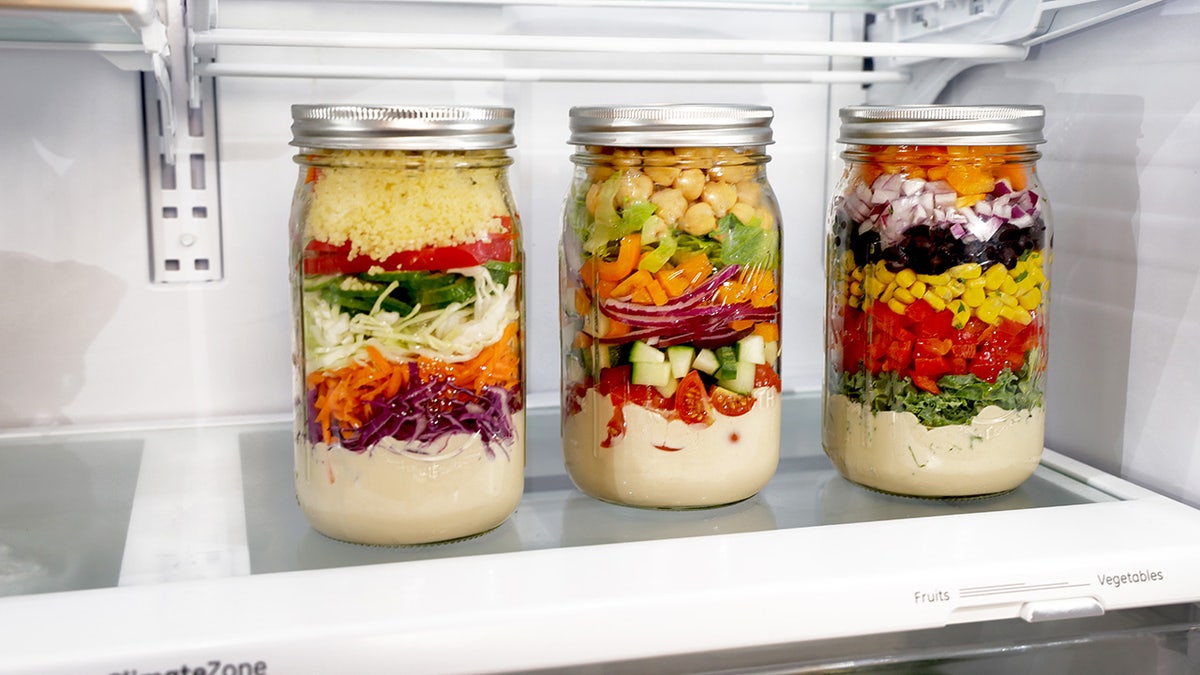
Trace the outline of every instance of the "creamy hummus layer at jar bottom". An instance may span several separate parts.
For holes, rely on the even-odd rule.
[[[658,508],[679,508],[723,505],[751,497],[765,486],[777,468],[780,437],[781,394],[770,386],[753,390],[754,406],[747,412],[734,418],[714,411],[712,425],[688,424],[633,404],[623,405],[626,432],[604,448],[598,441],[615,410],[609,398],[592,389],[582,399],[580,412],[566,418],[563,429],[563,449],[568,472],[579,489],[598,499],[627,505]]]
[[[499,526],[514,510],[521,498],[523,486],[525,424],[523,411],[513,415],[515,440],[505,451],[491,457],[477,436],[461,434],[445,437],[446,448],[435,456],[405,451],[401,442],[391,439],[361,453],[319,443],[298,442],[295,459],[297,496],[312,525],[325,535],[364,544],[391,545],[452,540],[484,532]]]
[[[911,413],[881,412],[875,413],[841,395],[830,396],[825,410],[824,445],[827,454],[844,477],[854,482],[883,491],[915,496],[977,496],[1010,490],[1031,476],[1040,461],[1045,422],[1044,408],[1009,411],[993,406],[986,407],[968,424],[927,428]]]

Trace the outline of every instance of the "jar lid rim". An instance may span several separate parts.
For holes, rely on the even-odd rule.
[[[1044,144],[1043,132],[1045,109],[1040,105],[919,105],[865,105],[844,107],[839,112],[841,127],[838,142],[849,144],[926,144],[949,145]]]
[[[291,106],[293,146],[339,149],[464,150],[491,149],[506,149],[515,147],[513,132],[514,113],[513,108],[494,106],[452,105],[415,105],[411,106],[356,104],[295,104]]]
[[[678,104],[632,104],[571,107],[569,114],[570,134],[569,143],[579,145],[642,147],[691,147],[765,145],[773,143],[771,125],[774,114],[770,106],[741,104],[682,103]]]

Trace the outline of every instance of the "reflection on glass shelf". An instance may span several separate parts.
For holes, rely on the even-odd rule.
[[[142,449],[140,441],[73,441],[47,440],[0,446],[0,596],[116,586],[118,581]]]
[[[252,574],[450,557],[791,528],[1092,503],[1114,499],[1101,492],[1073,482],[1043,466],[1017,490],[988,498],[953,500],[916,499],[878,493],[847,482],[838,475],[819,447],[819,400],[815,397],[789,397],[786,401],[783,456],[777,474],[761,493],[743,502],[719,508],[682,511],[645,510],[604,503],[580,493],[564,473],[558,451],[558,410],[534,410],[529,417],[530,458],[525,495],[515,514],[499,528],[472,539],[440,545],[393,548],[366,547],[329,540],[309,527],[298,507],[293,493],[291,433],[286,429],[264,429],[244,433],[240,439],[248,542]]]
[[[231,422],[195,427],[0,436],[0,596],[217,577],[693,537],[1084,504],[1115,500],[1110,496],[1044,466],[1017,490],[990,498],[955,500],[913,499],[870,491],[841,479],[819,448],[820,401],[816,396],[785,396],[784,446],[778,472],[765,489],[751,499],[725,507],[687,511],[644,510],[600,502],[577,491],[565,473],[560,452],[557,409],[534,409],[528,417],[529,446],[525,495],[513,517],[495,530],[468,540],[439,545],[393,548],[367,547],[330,540],[310,528],[294,498],[291,424],[287,421]]]

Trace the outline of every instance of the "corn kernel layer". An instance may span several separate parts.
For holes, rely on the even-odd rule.
[[[840,302],[856,308],[870,309],[875,302],[883,302],[894,312],[904,314],[909,306],[918,300],[925,300],[935,311],[950,310],[953,314],[952,326],[960,330],[973,317],[994,326],[1003,318],[1027,325],[1033,321],[1032,312],[1041,306],[1048,291],[1049,283],[1043,271],[1044,261],[1041,251],[1031,251],[1020,259],[1011,270],[1000,263],[985,266],[975,262],[961,264],[935,275],[919,274],[908,268],[895,272],[887,269],[884,261],[858,266],[849,252],[843,257],[839,275],[835,279],[835,296]]]

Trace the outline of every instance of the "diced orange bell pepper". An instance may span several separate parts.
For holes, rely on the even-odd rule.
[[[967,195],[991,192],[995,184],[995,180],[990,172],[978,166],[958,164],[950,166],[946,178],[947,182],[961,195]]]
[[[655,278],[665,291],[669,297],[676,297],[683,294],[687,289],[689,282],[684,272],[674,268],[664,268],[655,273]]]
[[[1012,189],[1018,191],[1026,189],[1028,183],[1026,171],[1025,167],[1020,164],[1010,162],[994,167],[993,172],[997,179],[1007,179]]]
[[[581,316],[587,314],[591,307],[591,301],[585,290],[576,287],[574,297],[574,302],[576,313]]]
[[[713,271],[712,265],[705,254],[701,253],[696,253],[679,263],[676,269],[682,272],[690,287],[701,283],[711,275]]]
[[[597,264],[599,278],[610,281],[619,281],[629,276],[635,268],[640,257],[641,241],[641,233],[632,233],[621,238],[617,259],[610,262],[601,262]]]
[[[657,280],[651,279],[644,287],[648,293],[653,303],[658,306],[664,305],[669,300],[666,292]]]
[[[754,326],[753,334],[760,335],[765,342],[779,341],[779,328],[777,324],[773,323],[760,322]]]
[[[653,281],[653,276],[645,270],[639,269],[623,279],[612,291],[613,297],[621,297],[635,293],[638,289],[642,289],[649,283]]]

